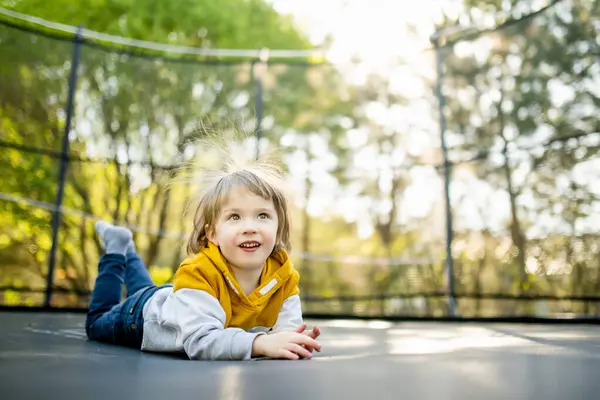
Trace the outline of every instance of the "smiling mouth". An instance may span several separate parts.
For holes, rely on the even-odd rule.
[[[253,241],[251,242],[244,242],[238,246],[245,250],[252,250],[257,248],[261,245],[259,244],[261,243]]]

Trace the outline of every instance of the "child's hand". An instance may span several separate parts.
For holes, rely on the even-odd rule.
[[[294,332],[301,333],[310,337],[313,339],[317,339],[320,336],[321,332],[319,328],[317,327],[313,328],[312,331],[305,331],[307,327],[307,324],[301,324],[293,330],[292,331]]]
[[[313,328],[313,330],[306,331],[307,325],[308,324],[302,324],[300,325],[291,331],[303,334],[313,339],[317,339],[320,335],[321,331],[318,327]],[[307,349],[312,353],[313,349]]]
[[[296,360],[300,358],[312,358],[312,350],[321,351],[321,345],[314,339],[306,335],[296,332],[280,332],[269,335],[260,335],[255,338],[252,347],[252,357],[266,356],[271,358]]]

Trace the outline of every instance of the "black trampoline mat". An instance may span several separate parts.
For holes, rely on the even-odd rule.
[[[485,399],[600,399],[600,326],[562,324],[558,325],[410,322],[328,320],[307,322],[321,327],[323,352],[311,360],[293,361],[268,360],[246,361],[191,361],[182,356],[160,355],[88,341],[83,328],[84,315],[80,314],[0,311],[0,399],[229,399],[233,400],[298,399],[363,399]]]

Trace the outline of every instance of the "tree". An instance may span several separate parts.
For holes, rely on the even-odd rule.
[[[517,290],[535,293],[560,290],[551,274],[567,275],[572,283],[570,293],[581,291],[583,266],[578,259],[588,258],[571,249],[564,259],[556,248],[540,258],[541,243],[553,243],[561,236],[571,243],[576,243],[588,234],[584,230],[575,228],[575,221],[587,221],[592,214],[584,208],[589,204],[598,204],[590,185],[577,179],[573,173],[597,157],[597,148],[586,144],[585,136],[597,135],[600,130],[594,115],[599,104],[592,82],[598,82],[600,74],[591,67],[598,54],[598,32],[592,27],[599,21],[598,2],[583,0],[556,5],[535,17],[483,36],[478,40],[453,46],[454,52],[446,54],[446,92],[448,101],[449,131],[454,140],[462,144],[452,152],[455,158],[477,155],[478,161],[455,167],[468,169],[497,193],[502,191],[507,194],[509,209],[508,230],[513,246],[505,255],[496,255],[497,261],[504,269],[516,267]],[[527,12],[519,2],[481,1],[465,1],[465,10],[475,24],[484,15],[493,15],[508,4],[510,14]],[[547,267],[563,262],[563,267],[553,272]],[[498,268],[501,281],[507,274]],[[561,181],[566,181],[568,189],[561,189]],[[450,25],[459,21],[446,21]]]
[[[143,230],[175,232],[182,231],[179,215],[184,202],[179,196],[187,194],[185,188],[168,189],[175,170],[167,166],[180,164],[191,158],[198,149],[191,142],[198,117],[219,123],[238,115],[252,116],[252,86],[249,62],[232,65],[203,64],[191,59],[146,58],[131,49],[105,48],[83,44],[79,66],[75,116],[71,134],[71,160],[63,205],[86,213],[139,227]],[[3,92],[0,96],[1,139],[15,148],[24,145],[55,151],[51,157],[36,155],[25,157],[20,149],[3,152],[2,163],[12,185],[2,187],[6,192],[53,203],[57,184],[57,155],[64,129],[64,113],[72,43],[46,38],[4,26],[1,31],[3,47],[0,63]],[[277,14],[265,2],[233,0],[219,3],[178,1],[168,3],[156,1],[141,6],[136,2],[52,3],[23,0],[16,2],[0,2],[3,6],[58,22],[82,25],[89,29],[140,39],[196,46],[240,48],[307,48],[310,44],[291,24],[290,20]],[[31,207],[3,202],[7,225],[5,233],[9,238],[2,246],[2,267],[20,276],[23,266],[32,264],[30,250],[35,247],[37,283],[31,280],[29,286],[42,286],[46,272],[49,244],[48,213],[31,212]],[[68,213],[63,213],[57,267],[57,284],[86,289],[94,276],[88,270],[100,248],[88,220]],[[177,263],[180,253],[174,258],[172,241],[167,258],[159,253],[165,236],[138,235],[136,241],[145,252],[147,265],[156,261]],[[94,158],[102,162],[77,162],[78,158]],[[20,169],[11,169],[18,162]]]

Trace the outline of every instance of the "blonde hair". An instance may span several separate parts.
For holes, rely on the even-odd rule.
[[[201,181],[202,185],[194,200],[193,226],[187,242],[187,255],[197,254],[209,244],[208,234],[214,227],[222,206],[233,188],[243,186],[252,193],[265,199],[273,202],[278,218],[278,225],[276,237],[276,243],[272,253],[282,250],[291,251],[290,234],[290,217],[288,203],[288,195],[282,170],[278,165],[275,153],[268,153],[260,159],[244,164],[240,158],[236,160],[232,150],[220,140],[214,138],[209,146],[218,151],[218,158],[222,163],[222,167],[218,169],[204,169],[196,179]]]

